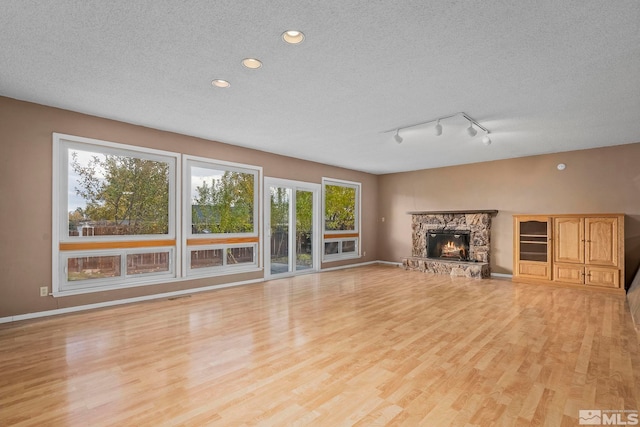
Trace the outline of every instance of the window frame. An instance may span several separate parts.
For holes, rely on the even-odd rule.
[[[213,276],[246,272],[260,271],[262,267],[261,245],[262,225],[261,220],[263,207],[261,203],[263,170],[258,166],[218,160],[185,154],[182,158],[183,181],[182,192],[182,216],[183,220],[182,237],[183,254],[182,259],[182,270],[188,278],[194,277]],[[250,173],[254,175],[253,219],[253,230],[249,232],[192,234],[192,219],[191,170],[193,166],[215,170],[245,173]],[[223,265],[199,268],[191,268],[190,262],[192,250],[207,250],[210,249],[223,249]],[[239,247],[252,247],[254,252],[253,263],[227,264],[227,250]]]
[[[324,240],[323,254],[328,257],[356,257],[358,250],[358,242],[359,238],[329,238]],[[325,253],[327,243],[337,243],[337,252],[328,254]],[[343,245],[347,242],[354,242],[354,251],[343,252]]]
[[[164,234],[107,235],[99,236],[79,236],[84,241],[113,241],[144,240],[175,239],[177,231],[176,225],[178,214],[177,209],[173,208],[176,204],[177,196],[176,180],[178,176],[177,170],[179,162],[179,154],[144,148],[137,149],[132,146],[86,138],[57,134],[53,134],[57,137],[59,161],[59,176],[57,181],[59,185],[58,194],[59,209],[58,214],[60,219],[58,232],[60,237],[60,242],[78,242],[80,239],[68,235],[68,179],[69,175],[68,160],[69,150],[74,148],[83,151],[88,151],[86,147],[95,148],[96,152],[107,154],[125,155],[153,161],[165,162],[170,156],[175,163],[169,163],[169,189],[168,212],[168,232]],[[66,181],[60,180],[62,176],[66,176]],[[61,220],[67,215],[67,220]],[[139,152],[143,156],[136,156]]]
[[[250,269],[253,270],[257,268],[258,252],[258,243],[254,243],[250,244],[225,244],[203,245],[189,245],[186,251],[187,257],[187,264],[185,269],[187,276],[211,276],[211,273],[223,271],[227,273],[233,273]],[[192,267],[190,262],[191,258],[191,252],[198,250],[222,250],[222,264],[218,266],[195,268]],[[229,264],[227,258],[227,250],[236,248],[253,248],[253,261],[251,262],[236,264]]]
[[[357,258],[361,257],[361,237],[360,233],[361,215],[361,191],[362,183],[324,177],[322,179],[322,228],[323,232],[322,241],[322,261],[327,262]],[[355,189],[355,205],[354,228],[350,230],[327,230],[326,225],[326,186],[338,186],[351,188]],[[342,252],[341,248],[344,241],[355,241],[355,251],[351,252]],[[338,242],[338,253],[332,254],[325,254],[326,243],[331,243]]]
[[[180,171],[181,165],[179,153],[172,152],[53,132],[52,227],[52,294],[57,297],[85,293],[126,288],[150,284],[157,284],[176,280],[180,275],[180,265],[176,262],[179,251],[180,230],[177,226],[180,216],[180,208],[177,202],[181,176]],[[69,236],[68,204],[69,174],[69,156],[72,149],[84,151],[127,156],[167,163],[169,168],[168,230],[166,234],[108,235],[98,236]],[[67,259],[72,258],[121,255],[121,275],[113,278],[67,281]],[[126,264],[126,254],[147,252],[151,250],[157,252],[169,251],[169,272],[127,275]]]
[[[158,283],[158,279],[162,280],[164,278],[171,279],[175,279],[175,247],[146,247],[126,249],[127,248],[109,249],[103,249],[92,251],[60,251],[62,252],[59,258],[59,281],[64,295],[75,293],[79,291],[89,291],[117,289],[124,288],[130,286],[122,286],[117,284],[123,282],[131,282],[131,286],[139,286],[143,284]],[[100,257],[102,256],[120,256],[120,275],[113,277],[70,281],[67,277],[67,263],[69,259],[89,257]],[[128,274],[127,269],[127,256],[131,255],[149,253],[158,253],[160,252],[168,252],[169,268],[167,272],[160,272],[133,274]]]

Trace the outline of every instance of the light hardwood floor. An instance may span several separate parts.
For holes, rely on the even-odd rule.
[[[478,280],[429,275],[388,266],[370,266],[303,276],[214,291],[171,300],[160,300],[18,323],[0,325],[0,425],[51,426],[185,426],[300,425],[337,426],[405,425],[409,426],[524,425],[577,426],[579,409],[640,410],[640,354],[637,337],[623,296],[544,286],[514,284],[507,280]]]

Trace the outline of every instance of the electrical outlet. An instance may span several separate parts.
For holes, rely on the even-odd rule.
[[[366,256],[366,251],[363,251],[363,256],[367,257]]]
[[[42,287],[40,287],[40,296],[43,297],[48,296],[48,287],[46,286]]]

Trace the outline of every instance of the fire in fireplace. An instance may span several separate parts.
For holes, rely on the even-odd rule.
[[[470,232],[465,230],[431,230],[427,232],[427,257],[430,258],[469,261],[470,236]]]

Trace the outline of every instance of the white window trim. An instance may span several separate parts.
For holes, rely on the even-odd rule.
[[[59,288],[58,295],[68,295],[91,292],[126,288],[159,283],[168,281],[175,280],[175,247],[156,247],[154,248],[137,248],[85,251],[62,251],[59,260]],[[116,277],[71,281],[66,280],[67,274],[67,264],[68,260],[73,258],[96,257],[101,256],[120,256],[120,267],[121,275]],[[159,252],[169,252],[169,270],[166,272],[161,272],[137,274],[131,275],[127,274],[127,255],[149,253],[156,253]]]
[[[334,238],[330,239],[324,239],[324,244],[329,243],[338,242],[338,253],[334,254],[324,254],[324,247],[323,245],[323,250],[324,260],[334,261],[335,260],[355,258],[359,257],[358,253],[359,243],[359,238]],[[350,252],[343,252],[342,250],[343,242],[355,242],[355,250]]]
[[[59,242],[75,242],[92,240],[99,241],[120,241],[143,240],[176,239],[178,234],[177,219],[179,215],[179,210],[176,201],[180,178],[180,154],[171,152],[145,148],[81,137],[54,133],[54,202],[58,200],[58,211],[53,213],[58,215],[58,231]],[[134,156],[138,155],[144,159],[165,162],[169,157],[175,162],[169,165],[170,169],[169,178],[169,211],[168,234],[136,235],[96,236],[87,236],[75,238],[68,236],[67,221],[62,222],[62,218],[68,215],[67,180],[61,181],[60,177],[68,177],[68,163],[63,160],[67,159],[64,153],[69,149],[74,148],[85,151],[92,146],[98,151],[110,154],[122,154]]]
[[[211,167],[231,171],[245,173],[254,173],[256,178],[254,184],[254,206],[259,206],[260,198],[260,191],[262,175],[262,168],[257,166],[234,163],[199,157],[183,155],[183,168],[185,175],[183,180],[184,184],[183,189],[183,219],[183,232],[185,239],[210,238],[256,237],[259,235],[259,209],[254,209],[254,213],[253,222],[254,228],[252,232],[238,233],[222,233],[200,234],[192,234],[191,229],[191,166],[206,168]]]
[[[361,202],[362,184],[357,182],[324,177],[322,179],[321,197],[322,201],[321,211],[322,237],[322,261],[327,262],[357,258],[361,258],[361,234],[360,230],[361,218]],[[333,185],[350,187],[356,189],[356,204],[355,225],[353,230],[325,230],[326,220],[325,215],[326,211],[325,198],[325,185]],[[324,254],[325,243],[346,241],[348,240],[352,241],[355,240],[357,249],[353,252],[341,253],[342,243],[339,244],[339,252],[336,254]],[[358,233],[358,237],[349,237],[341,238],[339,237],[325,238],[326,234],[335,235],[341,234],[348,235]]]
[[[263,268],[262,256],[258,249],[262,246],[263,225],[261,220],[263,207],[261,202],[262,198],[263,176],[263,167],[226,161],[184,154],[182,158],[183,181],[182,192],[182,245],[183,249],[181,264],[182,269],[189,278],[259,271]],[[191,165],[203,167],[209,167],[240,172],[250,172],[255,173],[254,192],[254,206],[258,206],[254,211],[253,221],[254,231],[245,233],[227,233],[193,234],[191,230]],[[247,247],[255,245],[254,254],[254,263],[250,265],[245,264],[230,266],[220,266],[198,269],[190,269],[190,254],[192,250],[223,247],[238,247]],[[258,238],[257,242],[253,243],[208,245],[188,245],[187,239],[229,239],[251,237]],[[226,248],[225,250],[224,262],[226,265]]]
[[[52,216],[52,293],[55,297],[125,288],[150,284],[156,284],[174,281],[181,276],[180,265],[176,259],[180,250],[181,233],[179,226],[180,211],[178,192],[180,187],[181,171],[180,153],[172,152],[59,133],[53,133]],[[150,160],[169,161],[169,234],[108,236],[87,236],[76,239],[68,237],[68,219],[62,223],[62,218],[68,218],[68,153],[70,148],[86,150],[93,146],[97,151],[129,154]],[[161,240],[175,240],[176,246],[159,247],[160,252],[171,249],[171,274],[155,274],[126,276],[126,251],[138,253],[149,248],[139,248],[108,250],[60,251],[60,243],[107,241],[115,242]],[[87,257],[114,254],[114,252],[124,253],[124,269],[118,278],[96,279],[84,283],[66,281],[65,271],[67,259],[71,257]]]
[[[209,277],[218,275],[231,274],[246,272],[260,271],[258,267],[258,243],[251,243],[249,244],[231,244],[205,245],[189,246],[186,251],[187,253],[187,266],[185,271],[190,278],[199,277]],[[218,249],[222,250],[222,258],[223,264],[219,266],[196,268],[191,268],[190,263],[191,252],[198,250],[215,250]],[[249,248],[253,248],[253,262],[249,263],[233,264],[227,264],[227,258],[226,254],[228,249],[237,248]]]

